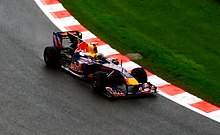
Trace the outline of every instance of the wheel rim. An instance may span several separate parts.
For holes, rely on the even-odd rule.
[[[44,56],[44,59],[47,64],[49,62],[49,58],[50,58],[48,51]]]
[[[96,89],[98,85],[98,81],[96,77],[94,77],[92,85],[94,89],[95,88]]]

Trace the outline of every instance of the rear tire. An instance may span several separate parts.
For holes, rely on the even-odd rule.
[[[44,60],[46,64],[47,65],[51,67],[57,67],[59,65],[60,59],[60,54],[59,50],[55,47],[53,46],[49,46],[51,47],[46,47],[44,51]]]
[[[143,68],[136,68],[131,71],[131,75],[140,83],[146,83],[147,81],[147,74]]]
[[[105,88],[106,73],[101,71],[98,71],[94,73],[91,81],[93,90],[97,93],[101,93]]]

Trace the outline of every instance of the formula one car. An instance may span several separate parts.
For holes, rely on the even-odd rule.
[[[75,31],[70,31],[66,32],[53,32],[53,40],[54,46],[50,46],[45,48],[44,53],[44,60],[47,65],[53,67],[60,67],[74,75],[84,79],[90,80],[92,87],[95,92],[104,94],[108,97],[122,97],[132,95],[143,95],[157,92],[157,87],[147,81],[147,74],[143,68],[135,68],[129,73],[124,69],[117,59],[107,58],[97,52],[97,48],[95,43],[88,43],[82,40],[82,33]]]

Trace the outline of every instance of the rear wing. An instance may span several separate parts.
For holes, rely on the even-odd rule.
[[[54,46],[58,48],[62,48],[63,44],[62,43],[63,39],[70,39],[70,42],[73,42],[75,40],[80,40],[82,43],[82,33],[78,31],[69,31],[67,32],[53,32],[53,42]]]

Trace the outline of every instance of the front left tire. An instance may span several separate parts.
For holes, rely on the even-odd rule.
[[[105,88],[106,82],[105,84],[106,78],[106,73],[101,71],[98,71],[94,73],[91,81],[93,90],[97,93],[101,93]]]

